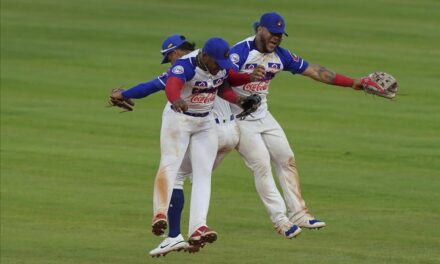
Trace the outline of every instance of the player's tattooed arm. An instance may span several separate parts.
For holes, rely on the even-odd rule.
[[[311,78],[317,81],[318,81],[329,84],[333,84],[335,79],[336,73],[331,70],[328,69],[323,66],[315,64],[311,65],[309,65],[305,71],[302,74]]]

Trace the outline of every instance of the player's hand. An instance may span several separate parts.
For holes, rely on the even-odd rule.
[[[172,109],[176,112],[181,112],[179,113],[186,112],[188,110],[188,106],[186,102],[184,100],[180,99],[177,100],[172,103],[173,108],[172,106]]]
[[[111,107],[115,106],[120,108],[124,110],[123,112],[128,111],[133,111],[134,107],[135,104],[133,100],[129,98],[123,98],[125,97],[121,94],[125,91],[124,90],[120,88],[114,88],[116,89],[112,89],[109,97],[108,106]]]
[[[262,81],[264,79],[265,75],[265,69],[263,65],[258,65],[250,75],[250,81],[253,82],[258,81]]]

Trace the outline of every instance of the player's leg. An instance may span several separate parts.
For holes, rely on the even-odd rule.
[[[238,126],[235,121],[231,121],[226,124],[215,124],[218,140],[218,149],[216,158],[214,162],[213,169],[217,168],[219,164],[223,161],[227,154],[237,147],[239,140],[239,130]]]
[[[247,165],[252,171],[254,175],[256,188],[274,226],[279,233],[289,238],[292,238],[300,233],[300,229],[289,221],[286,215],[286,208],[283,200],[277,188],[272,175],[271,169],[270,156],[259,131],[259,127],[260,121],[239,121],[240,133],[240,141],[237,149]]]
[[[181,220],[181,216],[184,205],[184,197],[183,188],[184,182],[188,175],[192,173],[191,163],[189,149],[188,149],[183,160],[178,172],[174,185],[171,200],[168,211],[169,231],[168,237],[176,237],[181,234],[180,224]]]
[[[150,256],[155,257],[164,256],[170,252],[175,251],[179,251],[183,249],[188,249],[188,244],[185,240],[181,234],[180,226],[181,220],[181,216],[184,205],[184,198],[183,187],[185,179],[187,174],[191,173],[191,162],[189,156],[189,149],[186,153],[181,165],[176,179],[174,185],[171,198],[170,204],[168,210],[168,217],[169,229],[168,236],[154,249],[149,252]]]
[[[192,135],[191,140],[190,148],[193,171],[193,177],[191,199],[189,229],[189,234],[191,234],[188,240],[189,244],[195,247],[200,247],[207,243],[211,243],[215,241],[217,237],[216,232],[207,228],[207,216],[209,207],[211,190],[211,176],[213,165],[216,155],[218,145],[217,144],[217,135],[211,123],[207,123],[206,128]]]
[[[302,198],[299,177],[293,152],[290,147],[289,143],[285,134],[281,127],[269,112],[264,121],[265,132],[262,135],[264,141],[269,151],[273,163],[275,167],[279,182],[282,189],[288,210],[288,215],[291,222],[305,228],[319,228],[325,226],[324,222],[314,219],[308,212],[304,199]]]
[[[159,169],[155,179],[154,190],[154,217],[152,223],[152,230],[155,235],[162,235],[167,225],[167,217],[168,207],[170,203],[173,187],[178,171],[188,147],[190,134],[189,133],[189,123],[186,116],[181,114],[175,113],[170,109],[169,110],[165,109],[163,117],[163,120],[161,132],[161,159]]]

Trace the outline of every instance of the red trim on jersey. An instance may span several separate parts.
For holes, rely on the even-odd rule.
[[[174,103],[176,100],[181,99],[180,95],[184,85],[184,81],[181,79],[175,76],[170,76],[167,80],[165,89],[166,95],[168,99],[171,103]]]
[[[229,81],[232,87],[233,86],[240,86],[246,84],[250,82],[250,74],[246,73],[240,73],[231,68],[228,73],[229,77]]]
[[[231,87],[224,87],[219,95],[222,98],[226,100],[231,103],[236,104],[237,102],[237,94],[233,91]]]
[[[333,84],[338,86],[351,87],[352,87],[354,83],[354,79],[351,78],[340,74],[336,74]]]

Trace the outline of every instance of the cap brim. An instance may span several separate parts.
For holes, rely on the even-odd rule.
[[[232,62],[230,59],[225,59],[223,60],[216,60],[217,64],[223,69],[228,70],[232,68],[232,69],[236,69],[236,67]]]
[[[164,53],[163,55],[163,59],[161,63],[162,64],[168,63],[169,61],[168,57],[169,53],[170,53],[175,49],[171,50],[170,50]]]
[[[275,30],[271,31],[268,27],[268,31],[273,34],[285,34],[283,35],[288,36],[288,34],[284,31],[283,30],[279,31],[280,30]]]

